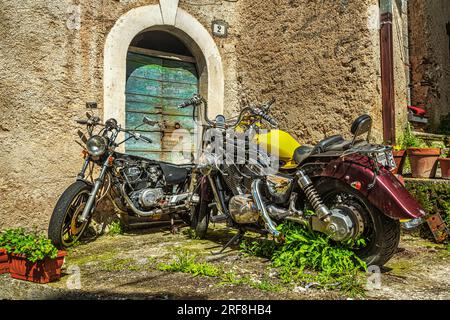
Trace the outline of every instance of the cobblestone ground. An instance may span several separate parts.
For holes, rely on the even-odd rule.
[[[158,271],[157,264],[172,260],[177,250],[184,250],[198,255],[202,259],[240,276],[248,276],[253,282],[264,281],[279,283],[276,271],[267,260],[243,254],[237,246],[227,249],[223,254],[217,255],[211,253],[218,251],[225,242],[230,239],[234,232],[223,227],[217,226],[210,230],[206,240],[192,240],[186,234],[187,228],[182,228],[180,233],[174,235],[169,232],[168,228],[143,230],[122,235],[100,237],[94,241],[80,245],[70,250],[63,269],[64,274],[60,281],[45,286],[12,279],[6,274],[0,276],[0,299],[347,299],[348,297],[338,291],[331,291],[284,284],[279,291],[245,284],[225,285],[217,278],[194,276],[183,273]],[[382,270],[380,289],[365,290],[365,299],[450,299],[450,253],[444,246],[404,234],[397,253]]]

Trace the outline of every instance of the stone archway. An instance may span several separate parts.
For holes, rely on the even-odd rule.
[[[208,114],[212,116],[219,113],[223,113],[224,89],[224,78],[221,58],[217,47],[212,37],[201,23],[190,14],[178,7],[178,0],[160,0],[160,4],[140,7],[130,10],[118,19],[106,38],[104,53],[104,90],[103,107],[104,119],[115,118],[120,124],[125,124],[125,92],[126,70],[126,58],[129,45],[134,37],[144,30],[155,29],[164,30],[172,33],[187,41],[192,43],[191,48],[195,56],[198,56],[199,64],[204,64],[207,73],[200,79],[205,84],[202,93],[207,97],[209,108]]]

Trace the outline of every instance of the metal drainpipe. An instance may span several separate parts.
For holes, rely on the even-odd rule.
[[[395,144],[395,98],[394,75],[393,40],[393,29],[392,25],[393,17],[393,5],[392,0],[380,0],[380,9],[381,19],[380,23],[381,27],[380,29],[381,73],[382,101],[383,140],[385,144]]]
[[[406,22],[406,31],[405,29],[406,34],[402,36],[405,40],[405,52],[406,68],[407,90],[407,98],[408,106],[412,105],[412,74],[410,57],[411,53],[410,45],[410,41],[409,22],[410,24],[409,15],[409,5],[408,0],[402,0],[402,5],[404,10],[406,10],[401,13],[405,16]]]

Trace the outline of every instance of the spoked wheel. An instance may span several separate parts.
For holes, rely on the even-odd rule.
[[[352,239],[364,239],[365,245],[354,246],[350,248],[368,265],[374,265],[383,266],[393,255],[397,249],[400,237],[400,226],[399,221],[393,220],[386,216],[376,208],[363,196],[356,190],[336,179],[321,179],[316,184],[316,188],[326,206],[331,209],[339,209],[347,221],[351,221],[353,235]]]
[[[61,196],[58,201],[53,212],[50,222],[48,232],[49,239],[59,248],[66,248],[71,246],[77,242],[81,237],[89,224],[90,220],[81,223],[77,220],[81,215],[88,199],[92,187],[81,181],[77,181],[67,188]]]

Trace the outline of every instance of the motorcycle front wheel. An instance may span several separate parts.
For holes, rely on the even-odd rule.
[[[48,236],[55,246],[61,249],[69,247],[75,244],[82,236],[90,222],[90,218],[86,222],[80,223],[78,218],[82,213],[91,191],[92,187],[83,181],[77,181],[66,189],[60,197],[55,207],[49,223]]]
[[[364,225],[364,230],[360,238],[365,239],[366,243],[363,247],[358,248],[354,250],[358,257],[365,261],[368,266],[371,265],[383,266],[394,254],[397,250],[400,238],[400,222],[388,217],[370,203],[359,191],[336,179],[325,178],[318,181],[315,186],[323,201],[330,209],[339,207],[352,214],[357,215],[359,219]]]
[[[191,229],[195,232],[195,236],[200,239],[205,238],[207,231],[209,223],[209,217],[211,209],[206,201],[202,201],[200,198],[200,202],[196,206],[192,208]]]

